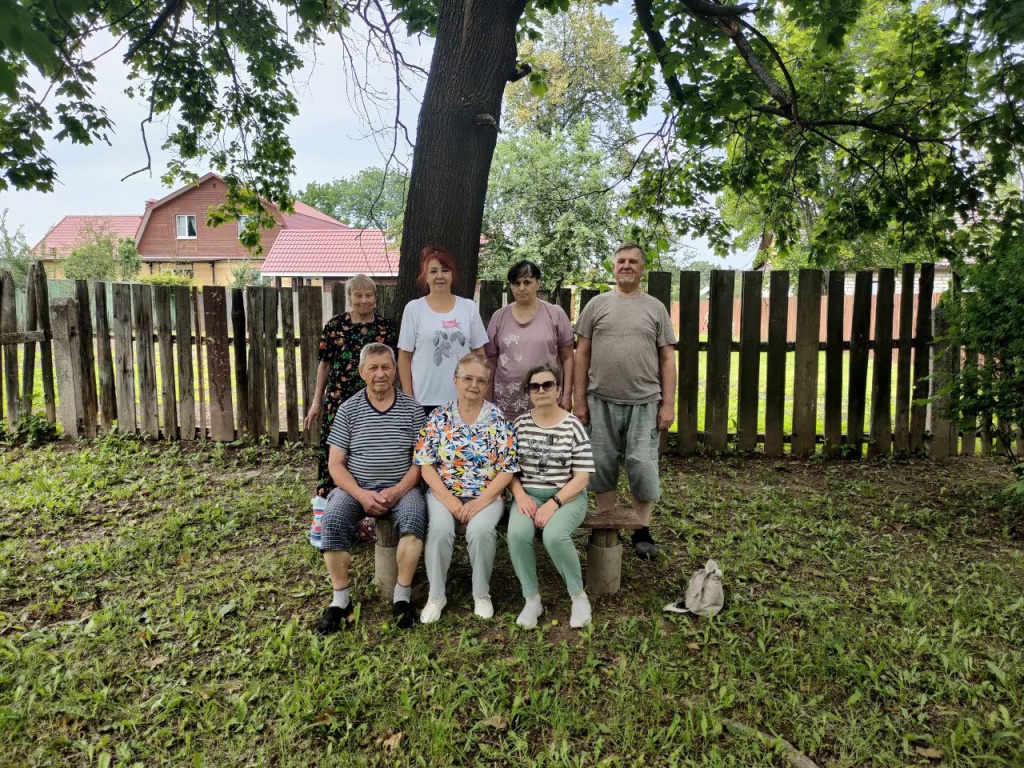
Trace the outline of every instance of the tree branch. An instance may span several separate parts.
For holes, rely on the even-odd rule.
[[[675,74],[669,74],[667,58],[668,47],[663,36],[655,26],[650,0],[634,0],[634,7],[638,21],[647,38],[661,69],[663,79],[671,95],[679,105],[685,103],[686,99],[682,86]]]

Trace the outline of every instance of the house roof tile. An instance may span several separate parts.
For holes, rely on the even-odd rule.
[[[58,257],[68,256],[76,247],[89,238],[91,232],[110,234],[116,239],[127,238],[134,238],[142,218],[138,215],[68,215],[63,218],[43,239],[32,248],[32,252],[44,258],[50,256],[50,249],[56,249]]]
[[[288,228],[282,231],[268,253],[261,270],[265,276],[344,276],[362,273],[375,276],[397,276],[399,258],[397,251],[389,250],[384,233],[377,229],[357,229],[305,230]]]

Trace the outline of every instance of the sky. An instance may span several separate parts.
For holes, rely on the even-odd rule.
[[[57,166],[58,180],[52,193],[7,190],[0,192],[0,211],[8,210],[7,223],[11,231],[21,225],[29,245],[34,245],[66,214],[142,214],[145,200],[161,198],[173,190],[160,181],[170,155],[159,149],[169,129],[159,122],[148,127],[147,136],[152,158],[152,170],[129,176],[147,163],[139,124],[147,112],[145,102],[130,99],[124,92],[127,69],[121,62],[122,51],[114,50],[97,61],[96,100],[104,105],[115,124],[110,143],[85,146],[53,141],[47,147]],[[307,65],[297,76],[294,83],[299,101],[299,115],[292,120],[289,134],[296,152],[293,189],[299,190],[311,181],[324,182],[353,175],[366,167],[382,166],[391,147],[353,107],[350,73],[344,72],[341,43],[335,38],[315,51],[306,50]],[[432,46],[429,38],[400,40],[409,59],[426,67],[429,63]],[[371,63],[360,74],[383,90],[390,88],[388,71]],[[403,115],[406,125],[414,130],[422,85],[419,80],[414,99],[406,95]],[[621,41],[629,39],[628,12],[613,5],[611,12]],[[702,240],[684,240],[682,245],[694,249],[697,259],[719,262]],[[744,268],[750,265],[753,254],[738,254],[723,261],[723,267]],[[110,48],[111,39],[96,38],[88,47],[98,52]],[[390,114],[374,120],[378,125],[390,122]],[[200,176],[210,169],[194,168]]]

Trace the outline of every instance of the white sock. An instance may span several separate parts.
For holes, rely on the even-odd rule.
[[[402,585],[397,582],[394,589],[393,602],[396,603],[402,601],[411,602],[411,585]]]
[[[539,593],[531,597],[526,598],[524,606],[516,621],[517,624],[524,627],[535,627],[539,618],[543,613],[543,607]]]
[[[572,607],[570,621],[570,626],[574,628],[580,628],[590,623],[592,618],[591,605],[585,591],[581,591],[578,595],[572,596]]]
[[[331,604],[332,607],[346,608],[350,603],[350,595],[349,588],[345,586],[345,588],[333,590],[333,600]]]

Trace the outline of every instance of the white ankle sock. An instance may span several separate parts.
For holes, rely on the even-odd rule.
[[[524,606],[516,621],[518,625],[526,627],[535,627],[539,618],[543,613],[543,607],[539,593],[531,597],[526,598]]]
[[[331,604],[332,607],[346,608],[350,603],[350,595],[349,588],[345,586],[345,588],[333,590],[333,600]]]

